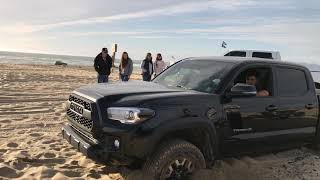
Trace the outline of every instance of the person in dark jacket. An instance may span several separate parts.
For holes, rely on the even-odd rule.
[[[94,67],[97,73],[98,73],[97,80],[98,78],[98,83],[104,83],[108,82],[108,78],[111,72],[112,64],[112,59],[108,54],[108,49],[106,48],[102,48],[102,52],[98,54],[94,60]]]
[[[146,57],[142,62],[141,67],[142,71],[142,75],[143,81],[151,81],[151,78],[154,71],[153,66],[152,57],[151,53],[147,53]]]
[[[131,59],[129,57],[127,52],[123,52],[121,60],[119,67],[119,76],[122,81],[127,81],[129,80],[133,70],[133,63]]]

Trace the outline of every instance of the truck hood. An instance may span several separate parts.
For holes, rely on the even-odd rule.
[[[73,93],[77,94],[83,97],[95,102],[99,99],[107,96],[120,95],[128,96],[129,95],[137,95],[161,93],[179,92],[183,92],[187,91],[183,89],[169,88],[165,86],[151,82],[137,81],[130,81],[128,82],[115,82],[107,83],[93,84],[81,87],[75,90]]]

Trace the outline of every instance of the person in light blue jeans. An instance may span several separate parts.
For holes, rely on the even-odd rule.
[[[133,63],[131,59],[129,57],[127,52],[123,52],[121,60],[119,67],[119,74],[120,80],[125,81],[129,81],[131,75],[133,71]]]

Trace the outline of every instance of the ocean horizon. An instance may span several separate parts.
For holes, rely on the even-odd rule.
[[[61,61],[68,64],[68,65],[87,66],[93,66],[94,60],[95,57],[84,56],[62,55],[51,54],[33,53],[18,52],[0,51],[0,63],[11,64],[29,64],[50,65],[54,65],[56,61]],[[142,61],[143,60],[133,60],[133,63],[135,67],[139,67]],[[120,60],[116,58],[115,63],[115,65],[118,65]]]

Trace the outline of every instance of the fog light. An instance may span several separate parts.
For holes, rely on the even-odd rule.
[[[114,139],[114,144],[115,148],[119,149],[120,145],[120,142],[117,138],[115,141]]]

